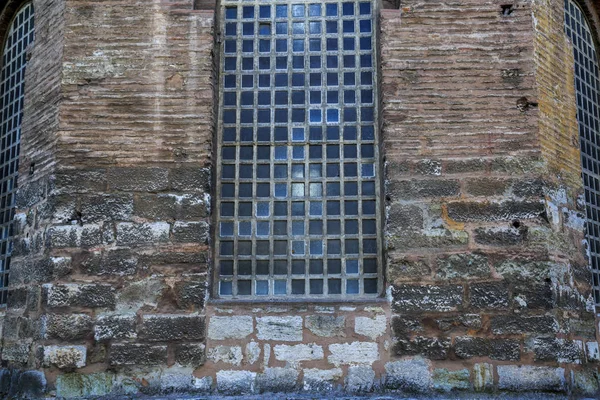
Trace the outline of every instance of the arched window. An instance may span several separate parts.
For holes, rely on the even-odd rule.
[[[573,45],[575,67],[574,72],[577,103],[577,115],[580,138],[581,155],[586,204],[587,219],[586,230],[590,253],[590,259],[593,276],[593,290],[595,303],[600,305],[600,114],[600,100],[599,96],[600,88],[599,68],[595,44],[590,27],[581,8],[573,0],[565,0],[565,30]]]
[[[27,61],[27,50],[34,39],[34,11],[33,6],[31,2],[23,5],[14,16],[3,44],[0,78],[0,164],[1,171],[0,180],[0,304],[6,304],[7,297],[8,275],[10,268],[10,257],[12,249],[13,220],[17,179],[20,139],[24,100],[25,72]]]

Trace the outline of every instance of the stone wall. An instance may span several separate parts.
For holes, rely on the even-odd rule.
[[[41,0],[36,2],[38,35],[27,76],[28,89],[23,139],[22,180],[11,295],[4,322],[0,392],[14,398],[40,397],[43,392],[66,398],[112,394],[218,393],[247,395],[271,392],[428,394],[540,391],[597,396],[596,363],[600,360],[583,241],[578,158],[570,50],[562,32],[562,1],[519,1],[508,5],[495,0],[419,1],[386,2],[380,18],[381,134],[385,168],[386,297],[367,303],[231,303],[208,300],[211,271],[211,218],[215,88],[214,47],[218,37],[211,1]]]

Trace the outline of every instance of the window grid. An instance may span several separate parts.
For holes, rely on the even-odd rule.
[[[34,38],[34,13],[32,4],[28,3],[21,8],[14,18],[3,47],[2,66],[0,74],[0,138],[1,142],[0,153],[0,166],[1,170],[0,183],[0,304],[5,305],[7,300],[8,278],[10,267],[10,257],[12,250],[13,221],[17,179],[20,138],[24,96],[24,81],[27,58],[26,50]]]
[[[600,306],[600,118],[599,114],[600,100],[598,96],[600,85],[597,55],[593,38],[582,10],[571,0],[565,0],[565,30],[573,45],[575,65],[575,85],[577,101],[577,116],[579,128],[582,165],[586,204],[586,229],[593,280],[593,291],[595,303]]]
[[[274,4],[261,1],[224,1],[221,12],[222,24],[218,168],[217,173],[217,197],[216,258],[218,287],[214,294],[223,299],[264,298],[356,298],[377,296],[382,290],[380,261],[381,257],[378,150],[377,145],[377,111],[374,7],[371,2],[354,0],[316,3],[280,1]]]

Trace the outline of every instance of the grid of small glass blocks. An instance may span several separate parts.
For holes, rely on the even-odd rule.
[[[377,159],[373,4],[369,1],[313,2],[244,2],[224,3],[222,14],[223,38],[221,60],[220,148],[218,174],[218,219],[216,247],[219,285],[218,295],[223,298],[263,297],[376,296],[380,290],[379,267],[380,249],[377,183],[378,170]]]
[[[586,225],[587,236],[590,252],[590,259],[592,271],[594,297],[596,304],[600,305],[600,117],[599,113],[600,103],[599,94],[600,86],[598,62],[594,41],[587,22],[581,9],[572,0],[565,0],[565,30],[573,45],[575,64],[575,81],[577,101],[577,115],[579,128],[582,165],[585,191],[587,220]]]
[[[25,69],[27,61],[26,49],[34,40],[34,18],[33,5],[29,2],[19,10],[12,23],[3,48],[2,67],[0,74],[0,138],[1,142],[0,153],[0,166],[1,170],[0,181],[0,304],[6,304],[8,283],[8,276],[10,268],[10,256],[12,249],[13,220],[18,166],[21,124],[24,96],[23,97]]]

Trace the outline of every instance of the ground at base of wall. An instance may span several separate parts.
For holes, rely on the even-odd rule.
[[[249,396],[189,396],[181,395],[159,396],[119,396],[93,397],[94,400],[261,400],[265,399],[274,400],[394,400],[398,399],[407,400],[559,400],[563,399],[578,400],[593,400],[593,398],[585,397],[577,397],[545,393],[512,393],[510,394],[479,394],[475,395],[471,394],[453,395],[425,396],[380,395],[374,396],[346,396],[333,394],[329,395],[318,394],[320,395],[268,394]],[[44,400],[57,400],[53,396]]]

